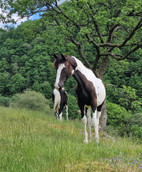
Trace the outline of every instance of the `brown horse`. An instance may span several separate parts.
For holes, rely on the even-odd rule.
[[[102,81],[94,75],[94,74],[90,69],[86,68],[80,60],[73,56],[59,55],[54,55],[55,60],[53,64],[55,67],[57,71],[56,79],[55,84],[55,88],[63,88],[66,81],[72,75],[77,82],[77,85],[76,92],[77,96],[78,104],[80,108],[83,122],[84,122],[84,130],[85,138],[84,143],[88,143],[87,123],[88,121],[89,131],[89,135],[91,139],[91,127],[93,124],[95,131],[95,137],[97,142],[99,142],[99,120],[101,113],[101,109],[105,99],[106,95],[106,93],[104,85]],[[86,116],[84,108],[87,107],[87,118]],[[93,115],[91,119],[91,116],[91,108],[93,112]]]

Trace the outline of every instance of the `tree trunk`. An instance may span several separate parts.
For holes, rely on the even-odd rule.
[[[105,99],[104,105],[102,107],[102,111],[100,119],[100,124],[99,124],[102,130],[104,130],[106,126],[107,120],[107,110],[106,105],[106,101]]]
[[[98,71],[99,78],[102,79],[103,79],[104,76],[109,64],[109,58],[107,55],[103,60],[100,67]]]
[[[102,111],[100,119],[100,126],[102,130],[104,130],[106,126],[107,120],[107,110],[106,105],[106,101],[105,99],[104,105],[102,107]],[[99,78],[103,79],[105,73],[109,64],[109,57],[108,56],[104,58],[100,68],[98,72],[99,76]]]

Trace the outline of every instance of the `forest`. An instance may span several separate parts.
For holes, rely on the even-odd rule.
[[[14,1],[1,2],[1,8],[7,10],[9,5],[11,8],[7,18],[0,16],[1,21],[9,22],[13,13],[17,12],[22,17],[40,13],[40,18],[36,20],[28,20],[17,27],[6,26],[5,29],[0,28],[0,106],[5,106],[9,107],[14,101],[17,101],[17,97],[22,94],[26,94],[28,90],[42,93],[48,101],[51,108],[53,108],[51,98],[53,88],[56,76],[56,71],[52,66],[54,59],[52,54],[65,54],[77,57],[88,67],[92,69],[95,74],[103,80],[107,91],[106,105],[107,109],[107,126],[108,130],[114,129],[122,136],[134,136],[142,138],[142,52],[142,13],[141,11],[142,1],[127,0],[125,1],[121,0],[117,1],[111,0],[99,0],[95,1],[89,0],[75,0],[67,1],[60,5],[55,1],[38,0],[36,1],[29,0],[20,2]],[[80,119],[79,109],[77,105],[75,90],[76,83],[74,79],[70,78],[65,85],[65,89],[68,93],[69,99],[69,119]]]

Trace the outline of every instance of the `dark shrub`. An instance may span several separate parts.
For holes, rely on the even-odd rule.
[[[0,106],[3,106],[8,107],[9,105],[9,100],[11,100],[7,97],[5,97],[0,95]]]

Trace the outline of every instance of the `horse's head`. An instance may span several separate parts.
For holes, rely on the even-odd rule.
[[[64,84],[69,77],[74,73],[74,70],[77,64],[76,63],[75,59],[70,56],[62,55],[54,55],[55,60],[54,61],[53,66],[56,68],[57,72],[55,84],[56,89],[57,88],[63,88],[64,86]]]

